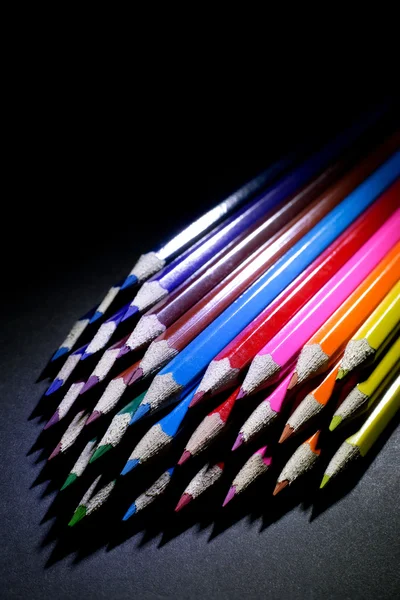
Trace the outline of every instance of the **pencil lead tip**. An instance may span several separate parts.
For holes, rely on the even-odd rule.
[[[286,424],[278,442],[278,443],[282,443],[294,434],[294,429],[288,424]]]
[[[237,400],[238,400],[246,396],[247,395],[245,390],[241,387],[239,391],[237,396]]]
[[[232,451],[236,450],[239,447],[244,443],[244,439],[242,433],[239,433],[234,444],[232,448]]]
[[[122,519],[124,521],[126,521],[137,512],[137,508],[135,502],[133,502],[126,512]]]
[[[150,407],[149,404],[141,404],[136,411],[134,415],[133,415],[131,419],[130,424],[131,425],[142,418],[143,417],[150,411]]]
[[[236,494],[236,488],[235,486],[231,486],[225,499],[222,505],[224,507],[233,499]]]
[[[89,324],[91,324],[95,322],[102,317],[104,313],[97,310],[96,310],[94,314],[91,319],[90,318]]]
[[[202,400],[206,394],[206,392],[204,391],[200,391],[195,393],[189,405],[189,408],[194,406],[198,403],[202,401]]]
[[[58,444],[51,454],[50,455],[48,459],[49,460],[53,459],[56,456],[60,453],[61,449],[61,443],[58,443]]]
[[[347,371],[341,368],[340,368],[337,375],[336,379],[339,380],[343,379],[347,374]]]
[[[87,391],[99,383],[99,379],[97,376],[91,375],[84,385],[81,391],[80,390],[80,395],[84,394]]]
[[[296,371],[295,371],[292,376],[287,387],[288,391],[289,390],[293,388],[297,385],[298,379],[298,375]]]
[[[140,463],[139,459],[131,459],[133,460],[128,460],[123,469],[121,472],[121,475],[125,475],[127,474],[135,468]]]
[[[92,353],[90,352],[85,351],[82,355],[80,359],[82,361],[86,360],[86,359],[92,355]]]
[[[52,426],[59,422],[60,418],[59,417],[59,413],[58,408],[53,415],[44,426],[44,430],[46,430],[50,428]]]
[[[112,445],[110,444],[103,444],[98,447],[93,454],[90,459],[89,463],[93,463],[94,462],[107,452],[112,449]]]
[[[62,356],[69,352],[69,349],[66,347],[60,347],[51,358],[51,362],[53,362],[55,361]]]
[[[192,501],[193,497],[189,494],[185,493],[184,492],[179,500],[177,505],[174,510],[176,511],[174,512],[178,512],[188,504]]]
[[[138,312],[138,307],[134,305],[130,305],[126,312],[123,316],[121,320],[121,322],[124,322]]]
[[[329,482],[330,478],[328,475],[324,474],[323,478],[320,485],[320,489],[324,488],[327,484]]]
[[[334,431],[341,423],[343,420],[343,418],[341,416],[337,415],[335,417],[334,415],[330,423],[329,428],[330,431]]]
[[[133,383],[138,381],[142,379],[143,375],[143,371],[142,369],[138,367],[133,373],[129,381],[129,385],[133,384]]]
[[[61,491],[65,489],[75,482],[77,478],[77,475],[74,473],[70,473],[66,479],[60,490]]]
[[[119,349],[119,354],[117,355],[117,359],[123,356],[132,350],[131,349],[127,344],[124,344],[120,350]]]
[[[123,290],[136,284],[137,282],[138,281],[136,276],[130,273],[121,286],[121,288],[119,289]]]
[[[86,513],[86,507],[82,505],[80,505],[76,510],[73,516],[67,525],[71,527],[75,525],[85,517]]]
[[[178,461],[178,465],[182,465],[183,464],[191,457],[191,453],[187,450],[185,450],[182,455]]]
[[[94,410],[89,416],[86,421],[84,426],[88,426],[102,416],[102,413],[96,410]]]
[[[277,482],[277,483],[273,492],[274,497],[290,484],[288,480],[282,480],[284,481]]]
[[[63,380],[58,378],[54,379],[54,380],[46,391],[44,396],[48,396],[56,392],[63,384]]]

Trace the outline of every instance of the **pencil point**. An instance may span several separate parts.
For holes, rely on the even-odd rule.
[[[191,453],[189,451],[185,450],[180,458],[178,462],[178,465],[182,465],[183,464],[191,457]]]
[[[80,392],[80,395],[84,394],[87,391],[99,383],[99,379],[97,376],[91,375],[85,384]]]
[[[234,486],[232,486],[229,490],[227,495],[222,505],[224,507],[231,501],[236,494],[236,487]]]
[[[127,345],[125,344],[120,350],[118,356],[117,354],[117,359],[125,355],[126,354],[131,351],[131,348]]]
[[[58,378],[56,378],[51,384],[45,393],[45,396],[48,396],[52,394],[58,390],[62,385],[63,384],[63,380]]]
[[[51,362],[53,362],[65,354],[69,352],[69,349],[66,347],[60,347],[55,353],[51,359]]]
[[[343,419],[342,418],[341,416],[337,415],[338,416],[334,416],[331,421],[329,426],[329,430],[332,431],[336,429],[341,423]]]
[[[125,280],[122,285],[120,289],[123,290],[134,285],[137,281],[137,277],[134,275],[129,275]]]
[[[92,355],[92,353],[91,352],[87,352],[85,351],[82,355],[80,359],[82,361],[86,359]]]
[[[287,439],[293,435],[294,431],[294,429],[288,424],[286,424],[283,431],[281,435],[278,443],[282,443]]]
[[[232,451],[236,450],[239,447],[244,443],[244,439],[242,434],[240,433],[239,433],[234,444],[232,448]]]
[[[110,444],[103,444],[105,445],[100,445],[95,451],[90,459],[89,463],[93,463],[94,462],[103,455],[107,452],[112,449],[113,446]]]
[[[85,426],[89,425],[95,421],[102,416],[102,413],[96,410],[94,410],[89,416],[86,421],[85,424]]]
[[[237,396],[237,400],[238,400],[246,396],[247,395],[244,389],[242,388],[240,388],[240,389]]]
[[[75,482],[77,478],[77,475],[74,473],[70,473],[64,483],[60,490],[61,491],[65,489]]]
[[[141,404],[138,408],[134,415],[132,417],[130,423],[130,425],[139,420],[147,414],[150,410],[150,406],[147,404]]]
[[[125,321],[138,312],[138,308],[134,305],[130,305],[128,309],[124,315],[121,320],[121,322],[123,322]]]
[[[287,387],[288,391],[289,390],[295,387],[298,381],[298,376],[297,372],[294,372],[291,378]]]
[[[347,374],[347,371],[341,368],[340,368],[337,375],[336,379],[339,380],[343,379]]]
[[[183,508],[189,503],[191,502],[193,498],[192,497],[190,494],[184,493],[179,500],[178,504],[177,505],[174,510],[176,511],[174,512],[178,512]]]
[[[46,430],[50,428],[52,426],[59,422],[59,413],[58,408],[53,415],[49,420],[44,427],[44,430]]]
[[[277,483],[273,492],[274,497],[290,484],[288,480],[285,480]]]
[[[103,316],[104,313],[101,312],[96,310],[96,311],[90,320],[89,323],[90,324],[94,323],[96,321]]]
[[[68,526],[72,527],[73,526],[85,517],[86,513],[86,507],[81,505],[76,510],[71,520],[69,521]]]
[[[140,380],[143,376],[143,371],[142,369],[138,367],[134,372],[129,381],[129,385],[130,385],[135,382]]]
[[[189,405],[189,408],[194,406],[202,400],[206,394],[206,392],[202,391],[200,391],[195,393]]]
[[[133,515],[137,512],[137,510],[135,502],[128,508],[128,509],[122,519],[124,521],[126,521]]]
[[[123,469],[121,472],[121,475],[125,475],[127,474],[136,467],[140,463],[139,459],[131,459],[133,460],[128,460]]]
[[[329,476],[325,474],[323,477],[323,478],[320,485],[320,489],[324,488],[328,482],[329,482],[330,478]]]
[[[53,451],[49,457],[48,460],[50,460],[59,454],[61,450],[61,443],[59,443]]]

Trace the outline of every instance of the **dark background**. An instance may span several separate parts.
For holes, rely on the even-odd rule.
[[[275,158],[313,136],[328,137],[382,97],[394,97],[389,84],[378,76],[365,80],[356,61],[348,67],[346,80],[338,73],[315,71],[306,76],[295,68],[289,78],[277,82],[272,74],[218,89],[199,78],[195,85],[183,77],[179,91],[168,69],[149,87],[133,73],[133,88],[110,77],[92,82],[92,64],[77,77],[56,71],[31,72],[24,89],[31,99],[19,108],[10,156],[16,157],[12,191],[3,214],[3,279],[1,325],[1,493],[1,598],[241,598],[395,598],[399,593],[399,430],[395,422],[368,459],[344,485],[322,497],[316,490],[316,478],[271,502],[272,476],[224,513],[218,509],[229,481],[186,514],[173,519],[171,512],[158,507],[142,520],[126,527],[124,540],[107,511],[87,520],[73,536],[66,536],[64,527],[79,498],[72,495],[60,502],[54,490],[72,466],[71,458],[54,466],[39,479],[44,463],[39,452],[28,454],[43,427],[38,419],[28,420],[48,382],[35,383],[45,363],[68,331],[73,321],[99,300],[110,285],[128,273],[137,255],[157,244],[242,184]],[[128,498],[133,500],[137,492],[133,481]],[[233,475],[245,458],[238,456]]]

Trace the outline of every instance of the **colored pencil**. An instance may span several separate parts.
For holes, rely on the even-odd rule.
[[[44,431],[56,424],[67,415],[69,411],[77,399],[84,385],[84,380],[79,380],[79,381],[72,383],[62,400],[50,419],[49,419],[44,427]]]
[[[82,355],[81,360],[85,360],[89,357],[103,349],[108,343],[118,326],[120,324],[125,313],[128,305],[125,305],[103,323],[87,346],[85,353]]]
[[[136,313],[149,308],[179,285],[216,253],[243,231],[247,227],[256,221],[281,202],[315,177],[333,161],[337,159],[345,149],[349,147],[361,133],[357,126],[352,132],[348,131],[341,134],[305,161],[288,175],[283,177],[264,194],[239,215],[188,256],[177,264],[175,269],[170,270],[166,273],[160,272],[143,285],[133,300],[125,316],[124,320]]]
[[[52,357],[51,362],[55,361],[69,352],[73,347],[76,343],[79,338],[88,325],[91,319],[96,312],[97,306],[93,309],[92,309],[79,318],[74,324],[67,336]]]
[[[89,462],[94,453],[97,441],[97,437],[88,442],[74,465],[68,475],[62,487],[61,486],[61,491],[65,489],[75,482],[76,482],[79,477],[81,477]]]
[[[258,435],[267,428],[275,421],[283,407],[284,403],[288,402],[292,395],[287,389],[291,376],[290,372],[270,395],[262,401],[252,413],[241,427],[236,440],[232,448],[233,451],[239,447],[250,442]]]
[[[87,417],[87,412],[83,410],[78,412],[71,422],[67,429],[63,435],[60,441],[49,457],[48,461],[61,453],[65,452],[73,445],[83,428]]]
[[[91,464],[93,462],[118,445],[129,426],[132,418],[146,393],[144,392],[135,398],[116,414],[112,420],[108,428],[99,443],[98,446],[90,460]]]
[[[355,368],[369,359],[373,358],[376,353],[385,342],[390,335],[392,331],[396,329],[400,320],[400,280],[391,290],[384,299],[360,328],[348,343],[345,350],[338,376],[339,379],[344,377]]]
[[[136,362],[111,380],[104,391],[94,408],[89,417],[87,423],[88,426],[97,419],[111,411],[117,404],[129,385],[132,377],[136,370],[139,363]]]
[[[54,393],[64,385],[72,373],[79,362],[82,356],[86,352],[87,345],[85,345],[75,351],[69,356],[61,369],[45,393],[45,396],[48,396]]]
[[[169,413],[162,419],[152,426],[135,447],[123,469],[120,475],[125,475],[137,466],[142,464],[155,457],[171,445],[180,430],[182,422],[186,415],[194,392],[191,392]]]
[[[343,304],[400,239],[400,207],[389,219],[314,296],[264,347],[253,360],[241,388],[240,397],[256,392],[280,378],[290,366],[302,348],[319,329]],[[324,356],[321,352],[311,359],[307,345],[303,358],[298,360],[295,373],[288,387],[292,387],[296,384],[299,368],[301,375],[308,367],[307,374],[303,376],[304,380],[311,375],[312,367],[308,368],[310,362],[322,365]],[[361,316],[368,312],[369,303],[374,303],[374,294],[369,294],[369,299],[359,312]],[[390,283],[394,278],[394,274],[389,271],[386,275]],[[367,288],[374,284],[368,279]],[[400,180],[397,188],[400,195]],[[390,263],[397,257],[393,254]],[[374,288],[376,296],[379,291]],[[349,309],[348,303],[344,308]],[[354,297],[350,304],[354,303]]]
[[[195,395],[193,402],[195,404],[205,397],[211,396],[236,383],[240,373],[245,369],[254,357],[262,348],[305,304],[371,236],[395,210],[392,194],[385,193],[375,202],[321,254],[271,303],[211,361]]]
[[[178,462],[179,466],[183,464],[192,456],[196,456],[210,445],[222,432],[225,428],[228,419],[236,402],[239,389],[238,387],[223,403],[213,410],[207,415],[196,429],[186,444],[184,451]]]
[[[272,462],[272,458],[266,445],[255,452],[247,461],[237,474],[233,481],[222,506],[226,506],[232,499],[240,494],[248,488],[251,484],[268,471]]]
[[[352,463],[365,456],[379,437],[400,408],[400,374],[391,385],[370,415],[359,430],[347,439],[340,447],[329,463],[322,480],[320,488],[324,488],[330,480],[337,477],[343,470],[348,468]]]
[[[366,380],[357,384],[339,407],[334,414],[331,422],[328,428],[332,431],[337,427],[352,418],[359,415],[370,408],[376,400],[376,396],[380,393],[382,386],[389,380],[397,374],[400,368],[400,338],[398,338],[390,348]]]
[[[103,298],[90,320],[88,324],[91,324],[102,318],[117,296],[121,288],[123,281],[119,281],[119,282],[115,284],[111,287]]]
[[[170,483],[174,469],[171,467],[164,472],[152,485],[133,502],[124,515],[122,520],[125,521],[135,514],[136,514],[151,504],[162,496]]]
[[[199,380],[211,360],[274,299],[341,233],[393,182],[400,173],[400,152],[397,152],[323,219],[282,257],[262,276],[177,356],[156,375],[141,405],[135,415],[136,420],[151,412],[159,409],[183,393],[186,388]]]
[[[94,491],[97,486],[101,476],[100,474],[94,481],[88,489],[74,513],[68,525],[71,527],[75,525],[85,517],[88,516],[100,508],[106,502],[115,486],[116,480],[112,481],[103,487],[93,496]]]
[[[319,430],[299,446],[287,462],[279,476],[273,494],[275,496],[285,488],[293,484],[298,478],[307,473],[314,467],[320,455],[319,442],[320,430]]]
[[[116,358],[118,355],[121,347],[123,347],[129,336],[129,334],[118,341],[107,349],[102,356],[86,382],[80,393],[83,394],[105,379],[113,366]]]
[[[347,299],[318,330],[301,350],[296,366],[294,377],[289,387],[299,384],[324,371],[331,364],[333,359],[340,351],[395,284],[400,273],[400,243],[398,242],[386,255],[358,287],[349,295]]]
[[[208,464],[202,467],[202,469],[198,472],[185,489],[176,506],[175,512],[178,512],[192,501],[197,498],[212,486],[221,478],[224,468],[224,464],[222,461],[211,466]]]

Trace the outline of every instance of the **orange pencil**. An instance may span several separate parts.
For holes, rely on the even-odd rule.
[[[325,371],[337,360],[338,353],[342,351],[347,343],[371,313],[375,309],[397,281],[400,271],[400,241],[388,253],[385,257],[355,290],[350,294],[345,302],[333,313],[304,346],[300,353],[291,382],[289,383],[288,390],[299,384]]]
[[[319,438],[321,431],[319,430],[299,446],[284,467],[278,478],[273,494],[274,496],[276,495],[289,485],[293,484],[298,478],[312,469],[316,463],[320,455],[321,451],[318,446]]]

